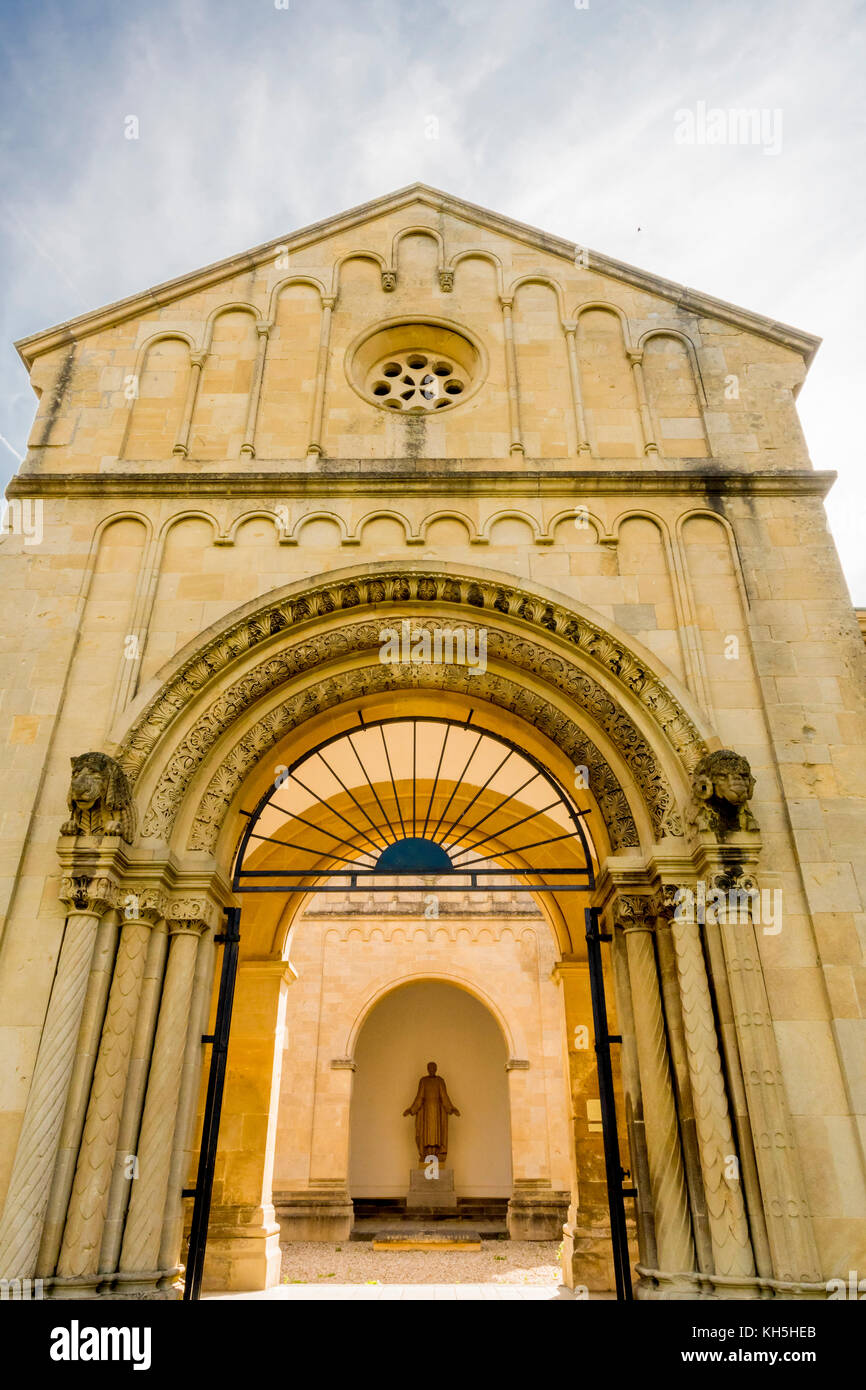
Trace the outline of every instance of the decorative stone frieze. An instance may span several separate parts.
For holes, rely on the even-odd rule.
[[[276,634],[317,617],[349,609],[389,603],[447,603],[470,607],[490,615],[502,614],[553,635],[599,665],[644,705],[688,770],[695,767],[707,750],[693,721],[658,676],[631,651],[582,616],[538,596],[503,583],[437,573],[400,570],[337,581],[268,604],[236,621],[181,667],[142,712],[124,740],[117,758],[133,782],[165,733],[190,700],[234,660]],[[314,637],[273,657],[218,698],[189,735],[182,761],[188,772],[176,797],[163,786],[157,791],[146,818],[145,835],[167,834],[187,783],[211,742],[253,701],[291,677],[341,653],[379,647],[379,619],[365,632],[356,627]],[[617,702],[581,667],[510,632],[493,629],[488,637],[488,655],[529,670],[538,661],[541,675],[598,718],[623,751],[639,780],[642,773],[664,780],[650,750]],[[654,822],[659,835],[683,833],[670,790],[655,800]],[[617,846],[638,844],[633,830],[617,837]],[[396,667],[388,667],[378,679],[395,678]],[[176,764],[167,775],[176,785],[180,768]],[[412,684],[418,684],[421,667],[413,667]],[[472,693],[479,694],[478,677],[473,675]],[[521,689],[522,697],[531,704],[536,697]],[[214,842],[206,834],[200,848]]]

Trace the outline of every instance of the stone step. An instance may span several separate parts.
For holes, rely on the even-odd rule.
[[[414,1208],[408,1215],[409,1220],[420,1219],[425,1221],[440,1219],[452,1221],[456,1218],[462,1220],[493,1221],[505,1225],[507,1217],[508,1198],[458,1198],[456,1210],[444,1211],[437,1208]],[[383,1218],[407,1219],[406,1198],[389,1199],[355,1199],[353,1203],[356,1221]]]
[[[436,1230],[419,1230],[410,1228],[403,1230],[384,1230],[375,1234],[373,1240],[373,1249],[377,1251],[452,1250],[481,1251],[481,1234],[477,1231],[451,1228],[443,1224]]]

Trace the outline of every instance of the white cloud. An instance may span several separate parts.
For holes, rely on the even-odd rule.
[[[858,107],[864,20],[854,0],[820,10],[804,0],[741,0],[715,7],[592,0],[587,11],[568,0],[445,0],[441,4],[297,0],[278,12],[270,0],[152,0],[144,9],[79,1],[49,11],[23,9],[7,44],[9,64],[0,175],[6,193],[0,217],[9,282],[0,322],[0,431],[21,453],[33,411],[10,340],[266,240],[418,179],[669,277],[825,336],[799,403],[815,464],[841,474],[828,506],[852,592],[866,603],[866,550],[859,535],[864,496],[858,449],[862,387],[862,124]],[[673,142],[674,111],[700,101],[719,106],[782,109],[783,149],[776,159],[753,147],[686,148]],[[127,114],[140,117],[140,140],[123,139]],[[424,138],[428,115],[439,119],[439,139]]]

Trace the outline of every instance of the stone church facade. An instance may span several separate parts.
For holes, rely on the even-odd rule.
[[[346,1239],[357,1200],[398,1199],[414,1161],[407,1107],[432,1046],[456,1104],[448,1155],[464,1198],[506,1201],[511,1237],[561,1239],[566,1283],[611,1289],[610,1221],[583,910],[599,910],[612,1045],[633,1274],[638,1297],[813,1298],[866,1264],[865,649],[822,508],[833,475],[813,470],[794,405],[817,339],[419,185],[19,342],[39,405],[25,461],[9,489],[1,556],[5,585],[0,1000],[0,1277],[41,1279],[52,1297],[176,1297],[196,1164],[226,907],[241,906],[241,944],[204,1280],[212,1287],[256,1290],[279,1280],[279,1239]],[[529,763],[581,820],[593,867],[586,892],[546,891],[513,827],[531,822],[564,841],[555,810],[516,783],[488,859],[514,868],[513,892],[439,893],[435,871],[384,897],[331,876],[433,824],[497,825],[496,773],[441,769],[450,731]],[[260,806],[270,817],[249,861],[262,876],[286,848],[309,873],[292,892],[239,896],[232,884],[238,839]],[[319,772],[289,837],[280,799],[287,776],[316,757]],[[366,773],[354,781],[321,750],[338,735]],[[359,758],[377,732],[395,764]],[[383,658],[385,630],[420,644]],[[435,729],[444,731],[439,768],[426,771]]]

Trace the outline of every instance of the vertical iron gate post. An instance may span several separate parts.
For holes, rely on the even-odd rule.
[[[624,1204],[624,1195],[634,1195],[633,1188],[626,1192],[623,1187],[624,1174],[620,1157],[610,1046],[610,1042],[621,1042],[621,1036],[608,1034],[601,943],[611,941],[610,935],[599,931],[599,909],[587,908],[585,912],[586,936],[603,1132],[603,1140],[617,1301],[633,1301],[633,1295]]]
[[[213,1035],[202,1035],[202,1043],[212,1043],[212,1048],[198,1168],[195,1188],[185,1190],[183,1196],[195,1195],[184,1282],[183,1301],[197,1301],[200,1297],[222,1104],[235,984],[237,972],[241,908],[225,908],[226,924],[223,933],[214,939],[224,946],[218,1000]]]

